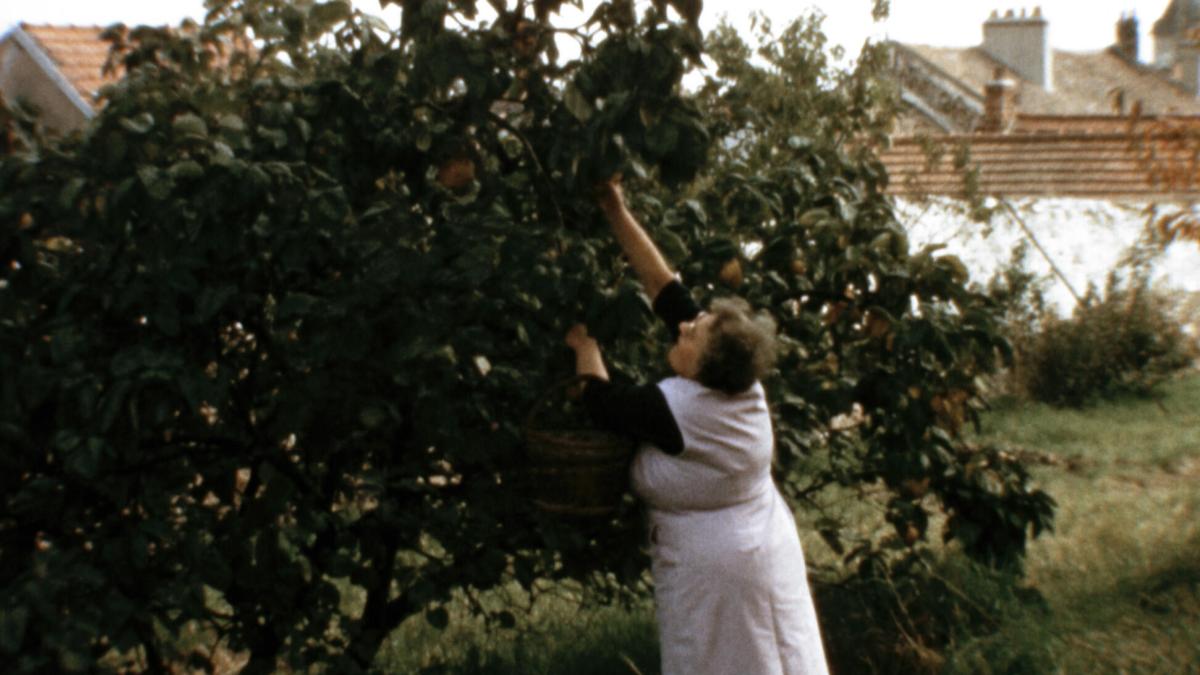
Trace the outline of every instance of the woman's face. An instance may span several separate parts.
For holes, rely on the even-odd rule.
[[[672,369],[676,374],[689,379],[695,379],[698,375],[701,358],[707,346],[708,335],[715,316],[702,311],[693,321],[683,322],[679,325],[679,337],[668,353],[668,360]]]

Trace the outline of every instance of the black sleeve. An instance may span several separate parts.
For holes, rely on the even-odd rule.
[[[701,308],[681,282],[674,280],[661,289],[653,304],[654,312],[665,322],[673,342],[679,338],[679,323],[693,320],[701,313]]]
[[[592,380],[587,383],[583,396],[583,404],[595,422],[605,429],[629,435],[640,441],[649,442],[666,453],[676,455],[683,451],[682,435],[662,392],[655,384],[644,385],[620,384],[597,380]]]

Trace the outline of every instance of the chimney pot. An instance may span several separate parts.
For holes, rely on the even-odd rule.
[[[1122,18],[1118,21],[1116,29],[1116,53],[1129,63],[1137,63],[1139,51],[1139,37],[1138,22],[1135,15],[1123,13]]]

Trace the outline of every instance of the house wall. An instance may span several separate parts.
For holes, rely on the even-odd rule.
[[[0,43],[0,93],[10,102],[21,102],[36,109],[42,122],[50,129],[59,132],[65,132],[82,126],[85,121],[84,115],[76,106],[48,76],[20,44],[11,38]]]
[[[1108,274],[1143,233],[1147,218],[1147,203],[1061,198],[1010,200],[1021,218],[1078,294],[1084,294],[1091,283],[1102,289]],[[1011,259],[1012,250],[1027,238],[1018,224],[1002,211],[987,225],[973,222],[964,215],[961,203],[949,198],[936,198],[922,203],[905,200],[897,200],[898,215],[907,228],[913,250],[930,243],[946,243],[945,252],[959,256],[970,270],[973,282],[984,284]],[[1200,243],[1176,242],[1155,264],[1153,282],[1184,304],[1190,301],[1194,307],[1200,307]],[[1072,293],[1053,275],[1050,264],[1031,246],[1026,258],[1029,269],[1047,280],[1046,292],[1049,302],[1063,315],[1070,314],[1075,304]],[[1200,335],[1200,315],[1187,317],[1194,335]],[[1166,213],[1171,205],[1159,207]]]

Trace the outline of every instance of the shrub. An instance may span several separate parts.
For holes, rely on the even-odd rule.
[[[1019,582],[1019,574],[982,565],[956,552],[941,558],[926,551],[910,556],[889,571],[879,568],[880,574],[858,575],[832,585],[814,585],[814,591],[821,614],[823,636],[830,665],[834,672],[888,674],[906,673],[963,672],[958,663],[960,646],[992,641],[1010,617],[1029,614],[1044,615],[1048,608],[1040,591]],[[1019,672],[1042,672],[1044,663],[1030,663],[1031,668]]]
[[[1131,281],[1124,283],[1115,271],[1110,276],[1102,294],[1092,287],[1069,319],[1044,312],[1035,328],[1015,337],[1017,361],[1014,373],[1018,387],[1031,398],[1052,404],[1078,406],[1096,398],[1125,394],[1147,395],[1163,378],[1192,364],[1197,354],[1195,341],[1184,332],[1174,312],[1169,297],[1151,287],[1145,275],[1135,275]]]

